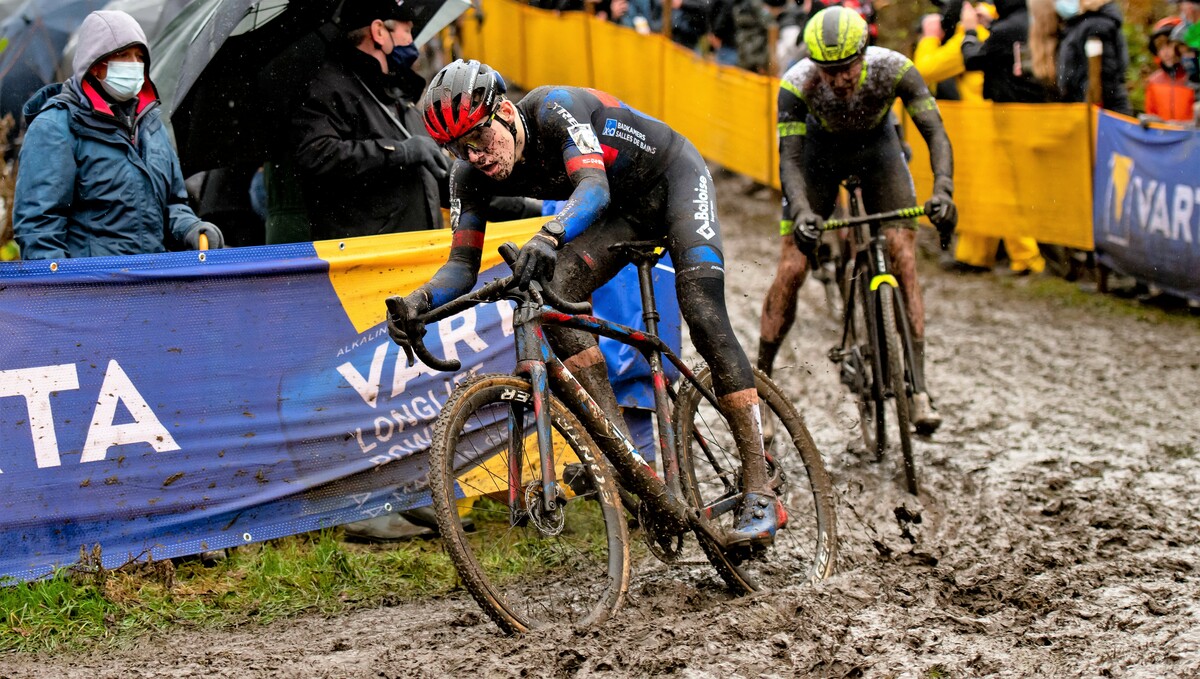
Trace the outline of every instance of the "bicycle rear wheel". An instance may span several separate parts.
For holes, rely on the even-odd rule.
[[[835,509],[831,482],[820,455],[799,413],[766,373],[754,369],[763,418],[776,418],[778,431],[767,447],[768,467],[772,487],[787,512],[787,525],[777,533],[774,547],[766,554],[751,558],[724,551],[702,540],[702,546],[729,586],[736,591],[754,592],[773,582],[784,582],[798,575],[812,581],[819,581],[833,573],[837,547]],[[680,391],[675,414],[678,425],[681,485],[688,500],[701,511],[715,528],[730,530],[741,495],[741,460],[726,417],[698,390],[688,383]],[[707,366],[697,374],[698,381],[711,391],[711,374]]]
[[[894,410],[902,455],[902,465],[906,488],[913,496],[918,493],[917,467],[914,454],[909,408],[909,400],[911,396],[905,376],[905,360],[902,339],[895,306],[901,302],[897,299],[898,290],[890,285],[883,285],[879,287],[877,299],[880,309],[880,332],[882,336],[887,369],[887,379],[893,393]]]
[[[541,509],[542,482],[529,381],[511,375],[486,375],[461,384],[453,393],[436,422],[429,459],[431,495],[445,545],[465,585],[484,611],[505,631],[520,634],[541,626],[567,624],[587,626],[604,621],[620,606],[630,581],[626,522],[608,465],[578,420],[552,395],[548,403],[554,435],[558,506],[552,511]],[[564,475],[564,465],[579,462],[569,467],[573,475]]]

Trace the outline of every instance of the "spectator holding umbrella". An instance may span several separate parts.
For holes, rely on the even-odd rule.
[[[160,117],[158,93],[148,76],[150,56],[144,32],[132,16],[120,11],[96,11],[86,17],[80,29],[72,76],[67,81],[44,86],[24,105],[27,126],[15,191],[13,215],[15,237],[25,260],[151,253],[165,251],[165,232],[192,249],[199,247],[201,233],[207,235],[209,247],[222,247],[224,238],[217,226],[201,221],[189,207],[179,160]]]

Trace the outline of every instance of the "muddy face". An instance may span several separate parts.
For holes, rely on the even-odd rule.
[[[515,141],[511,132],[495,119],[480,127],[451,144],[451,151],[458,157],[469,162],[474,167],[493,179],[503,180],[511,174],[516,158]]]
[[[836,96],[848,96],[853,93],[862,74],[863,60],[859,58],[849,64],[838,67],[821,67],[817,69],[822,81],[828,85]]]

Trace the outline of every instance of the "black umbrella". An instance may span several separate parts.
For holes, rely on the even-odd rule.
[[[90,12],[101,8],[108,0],[28,0],[18,11],[0,23],[0,116],[11,113],[19,120],[24,103],[42,86],[55,81],[55,72],[64,47],[70,35]]]
[[[167,106],[185,176],[205,169],[262,163],[283,141],[286,116],[324,58],[325,46],[339,34],[334,22],[343,0],[195,0],[167,28],[152,47],[152,78]],[[427,39],[421,32],[427,28],[438,30],[470,6],[468,0],[409,0],[416,16],[412,34]],[[443,7],[458,4],[463,8],[449,17]]]

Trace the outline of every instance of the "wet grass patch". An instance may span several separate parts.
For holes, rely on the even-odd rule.
[[[1183,443],[1166,443],[1160,444],[1160,452],[1167,457],[1174,460],[1187,459],[1192,459],[1197,457],[1197,449],[1194,443],[1188,442]]]
[[[1165,308],[1143,303],[1135,299],[1083,289],[1078,282],[1069,282],[1061,278],[1047,275],[1028,278],[997,278],[998,282],[1006,289],[1018,294],[1023,294],[1033,299],[1051,301],[1064,306],[1116,317],[1131,318],[1141,322],[1182,325],[1200,329],[1200,317],[1181,304],[1178,308]]]
[[[0,587],[0,651],[47,651],[126,643],[157,630],[185,627],[217,629],[269,622],[306,613],[331,614],[448,592],[457,585],[454,569],[438,540],[419,540],[391,545],[356,545],[341,541],[341,531],[335,529],[236,548],[225,560],[208,567],[199,562],[134,564],[112,571],[94,568],[61,569],[49,579]]]

